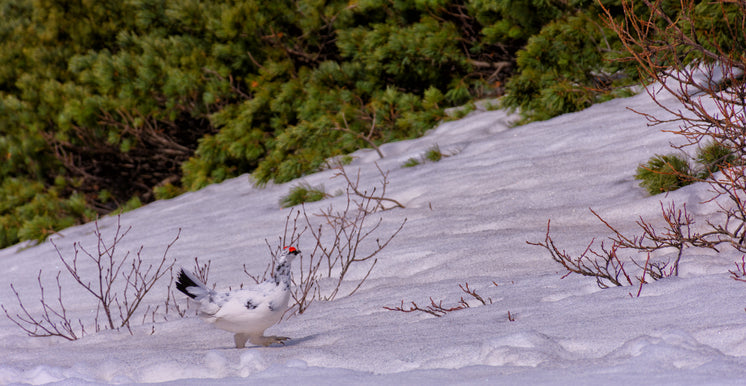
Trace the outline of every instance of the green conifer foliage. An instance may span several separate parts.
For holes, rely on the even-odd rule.
[[[652,195],[674,190],[692,183],[695,179],[692,177],[689,163],[686,158],[677,154],[668,154],[666,155],[656,155],[650,158],[647,163],[638,166],[635,178],[640,180],[640,186],[644,188]]]
[[[284,182],[315,170],[329,157],[349,152],[367,145],[356,133],[372,133],[369,139],[379,143],[421,135],[442,117],[442,107],[468,100],[481,79],[463,79],[473,70],[469,64],[470,52],[464,52],[462,31],[468,26],[479,24],[472,15],[466,23],[449,20],[451,10],[467,8],[456,2],[391,2],[377,1],[341,2],[299,2],[296,7],[305,15],[320,15],[314,24],[305,19],[281,31],[273,27],[268,39],[273,45],[266,52],[284,51],[284,55],[270,55],[262,62],[255,58],[259,71],[246,79],[251,97],[228,112],[222,111],[212,116],[212,122],[220,131],[202,141],[193,158],[184,164],[184,184],[190,188],[198,188],[212,182],[252,170],[255,179],[260,185],[269,181]],[[303,36],[297,36],[297,30],[303,31]],[[476,40],[469,45],[476,47]]]
[[[599,21],[597,15],[601,10],[595,6],[590,5],[583,8],[570,9],[555,13],[558,17],[542,26],[539,32],[529,38],[525,47],[517,53],[517,61],[518,73],[508,82],[503,103],[506,107],[520,110],[524,121],[544,120],[559,115],[587,108],[594,103],[618,96],[629,95],[629,90],[620,86],[628,85],[637,79],[634,67],[630,64],[611,60],[621,49],[620,43],[612,31]]]
[[[120,0],[0,0],[0,159],[0,220],[3,226],[0,247],[25,239],[39,240],[58,228],[85,221],[113,210],[168,197],[249,172],[258,184],[288,181],[318,169],[326,159],[364,147],[419,136],[444,117],[444,109],[476,98],[500,96],[507,90],[503,105],[521,110],[527,120],[540,119],[582,108],[616,94],[634,75],[625,63],[608,62],[618,47],[598,16],[601,8],[592,0],[549,1],[545,0],[276,0]],[[720,10],[702,3],[703,20],[716,30]],[[726,9],[725,14],[735,21],[740,16]]]

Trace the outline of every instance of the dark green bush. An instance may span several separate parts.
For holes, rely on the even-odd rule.
[[[633,84],[637,81],[636,68],[628,62],[611,61],[622,48],[615,34],[600,21],[597,15],[602,11],[592,3],[580,8],[554,12],[552,18],[530,37],[525,47],[517,53],[517,73],[506,84],[506,95],[502,102],[505,107],[519,110],[524,122],[548,119],[555,116],[584,109],[595,103],[615,97],[631,95],[629,89],[622,86]]]
[[[646,163],[638,166],[635,178],[641,180],[640,185],[653,195],[674,190],[691,183],[695,180],[693,179],[690,166],[686,158],[677,154],[670,154],[668,155],[655,155]]]
[[[542,0],[443,0],[429,1],[349,0],[212,1],[190,0],[132,0],[93,2],[63,2],[48,0],[0,0],[0,193],[0,197],[14,197],[4,202],[1,248],[24,238],[39,239],[56,229],[116,210],[179,194],[249,172],[258,184],[289,181],[321,168],[327,159],[364,147],[420,136],[445,116],[444,109],[484,97],[496,97],[507,91],[503,106],[519,109],[526,120],[542,119],[577,109],[624,92],[623,86],[633,81],[634,70],[626,63],[610,62],[619,44],[599,20],[600,7],[592,0],[549,2]],[[709,26],[717,24],[717,9],[701,6]],[[12,181],[22,181],[33,188],[34,195],[20,194]],[[620,17],[617,1],[603,0]]]
[[[433,162],[437,162],[439,161],[445,156],[441,151],[438,145],[434,143],[425,153],[423,157],[429,161]]]
[[[96,214],[88,205],[82,194],[74,193],[67,197],[61,197],[59,192],[65,188],[62,183],[49,188],[38,182],[21,178],[5,178],[0,185],[0,193],[4,199],[0,203],[0,245],[11,245],[21,240],[27,240],[42,241],[57,230],[77,224],[80,220],[89,221],[95,219]]]
[[[413,157],[412,157],[408,159],[402,164],[402,167],[406,168],[413,167],[420,165],[422,163],[421,160]]]
[[[704,179],[717,172],[723,167],[728,165],[732,165],[737,161],[737,157],[729,147],[717,142],[712,142],[698,149],[695,159],[698,164],[702,167],[698,175],[699,178]]]
[[[694,166],[691,165],[685,156],[677,154],[657,155],[653,157],[646,163],[638,166],[635,178],[641,180],[640,185],[646,189],[651,195],[674,190],[697,181],[709,178],[713,173],[718,172],[721,168],[734,165],[738,160],[732,149],[717,142],[712,142],[697,149],[697,153],[693,158]]]

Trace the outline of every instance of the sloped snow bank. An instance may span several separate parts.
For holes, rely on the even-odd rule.
[[[510,117],[503,111],[477,111],[463,119],[442,124],[425,137],[381,146],[386,158],[378,160],[374,151],[361,150],[349,168],[361,172],[361,182],[372,185],[380,178],[373,162],[390,171],[388,193],[407,207],[383,212],[382,231],[393,230],[407,217],[405,229],[382,253],[368,281],[354,296],[314,303],[306,313],[284,321],[267,332],[293,337],[286,347],[234,349],[230,334],[208,326],[195,317],[159,319],[128,332],[101,331],[70,343],[60,339],[27,337],[7,319],[0,318],[0,384],[168,383],[173,384],[450,384],[740,384],[746,377],[746,285],[730,280],[727,272],[741,256],[733,253],[687,250],[681,264],[681,276],[646,285],[640,298],[630,296],[638,289],[622,287],[600,290],[593,279],[573,276],[562,279],[563,272],[544,251],[525,242],[542,240],[551,217],[555,242],[572,253],[582,251],[593,237],[604,237],[606,230],[587,210],[591,207],[622,231],[633,231],[639,215],[653,220],[659,216],[661,200],[687,204],[689,211],[705,218],[715,216],[715,207],[699,203],[708,197],[707,186],[694,184],[662,197],[648,197],[633,178],[636,166],[656,153],[666,153],[673,138],[626,108],[655,113],[657,109],[645,95],[616,100],[543,122],[509,128]],[[157,202],[121,216],[122,224],[133,228],[119,247],[135,251],[141,244],[146,261],[156,261],[181,227],[181,236],[170,252],[182,266],[191,267],[195,256],[204,262],[211,260],[210,281],[227,288],[250,282],[241,269],[262,272],[269,257],[263,240],[276,238],[282,231],[287,210],[278,209],[278,201],[294,183],[256,188],[244,176],[169,200]],[[32,312],[39,312],[37,274],[41,267],[47,281],[62,267],[50,243],[24,248],[17,246],[0,250],[0,303],[17,313],[15,298],[8,284],[13,283]],[[431,298],[453,306],[464,294],[457,285],[465,283],[491,301],[437,318],[426,314],[394,312],[383,309],[413,302],[426,306]],[[64,296],[70,314],[89,321],[95,313],[95,303],[63,275]],[[74,240],[95,247],[92,223],[64,230],[54,239],[63,254],[71,253]],[[412,168],[400,168],[405,159],[419,156],[434,144],[455,155]],[[341,188],[343,182],[331,179],[331,170],[302,178],[312,184],[325,184],[328,192]],[[145,302],[152,307],[164,304],[166,283],[162,281]],[[307,205],[310,212],[342,203],[339,197]],[[105,235],[114,230],[115,218],[99,221]],[[352,271],[349,278],[360,278],[364,271]],[[95,275],[95,269],[81,268],[85,274]]]

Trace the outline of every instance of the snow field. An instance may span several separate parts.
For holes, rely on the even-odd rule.
[[[73,342],[27,337],[6,318],[0,318],[0,384],[152,383],[201,384],[205,382],[231,384],[519,384],[739,384],[746,376],[746,285],[729,279],[727,272],[740,257],[737,253],[687,250],[681,263],[681,275],[644,286],[640,299],[630,296],[638,288],[620,287],[600,290],[592,278],[571,276],[561,279],[564,272],[543,249],[525,242],[543,240],[549,218],[555,243],[573,253],[580,253],[594,236],[601,239],[609,233],[589,211],[590,207],[622,231],[632,232],[639,216],[656,221],[662,201],[683,204],[697,216],[714,217],[715,205],[699,203],[708,197],[707,185],[693,184],[664,196],[648,197],[633,178],[636,166],[656,153],[670,153],[669,142],[678,140],[629,110],[657,111],[646,94],[615,100],[550,120],[513,128],[505,111],[477,111],[460,120],[444,123],[422,138],[382,145],[386,158],[380,161],[373,150],[360,150],[347,170],[361,173],[361,186],[375,186],[380,178],[373,162],[390,172],[387,194],[407,207],[383,212],[382,234],[394,231],[405,217],[406,227],[378,256],[378,263],[363,287],[353,296],[313,304],[307,312],[272,327],[267,333],[293,337],[286,347],[234,349],[231,334],[210,327],[194,316],[182,319],[173,317],[136,327],[133,334],[104,330]],[[189,269],[196,255],[202,263],[211,260],[210,281],[222,288],[250,282],[241,269],[261,274],[269,258],[264,239],[274,240],[281,234],[288,211],[279,209],[278,201],[296,182],[255,189],[244,176],[169,200],[157,202],[121,216],[121,225],[133,227],[119,247],[135,251],[141,244],[146,261],[158,261],[181,227],[181,236],[168,254]],[[15,246],[0,251],[0,302],[13,313],[18,309],[9,284],[13,283],[31,312],[39,312],[37,273],[42,267],[48,299],[55,296],[53,277],[62,267],[50,242],[31,247]],[[472,307],[437,318],[427,314],[386,311],[383,307],[443,301],[444,306],[454,306],[463,295]],[[71,315],[89,320],[95,313],[95,304],[63,274],[64,299]],[[95,249],[92,223],[62,231],[53,238],[65,256],[71,256],[74,240]],[[451,157],[410,168],[400,168],[406,159],[419,156],[435,143]],[[323,171],[301,179],[332,192],[344,187],[339,179],[330,180],[333,171]],[[485,305],[467,298],[457,285],[465,283],[493,303]],[[166,283],[164,279],[147,299],[147,306],[163,305]],[[341,196],[306,205],[308,212],[343,203]],[[99,221],[105,237],[113,232],[117,220],[108,217]],[[362,266],[349,273],[347,287],[354,286],[367,270]]]

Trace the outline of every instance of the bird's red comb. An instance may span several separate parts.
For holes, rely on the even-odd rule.
[[[296,248],[295,248],[291,246],[287,246],[282,249],[287,249],[288,252],[292,252],[296,251]]]

